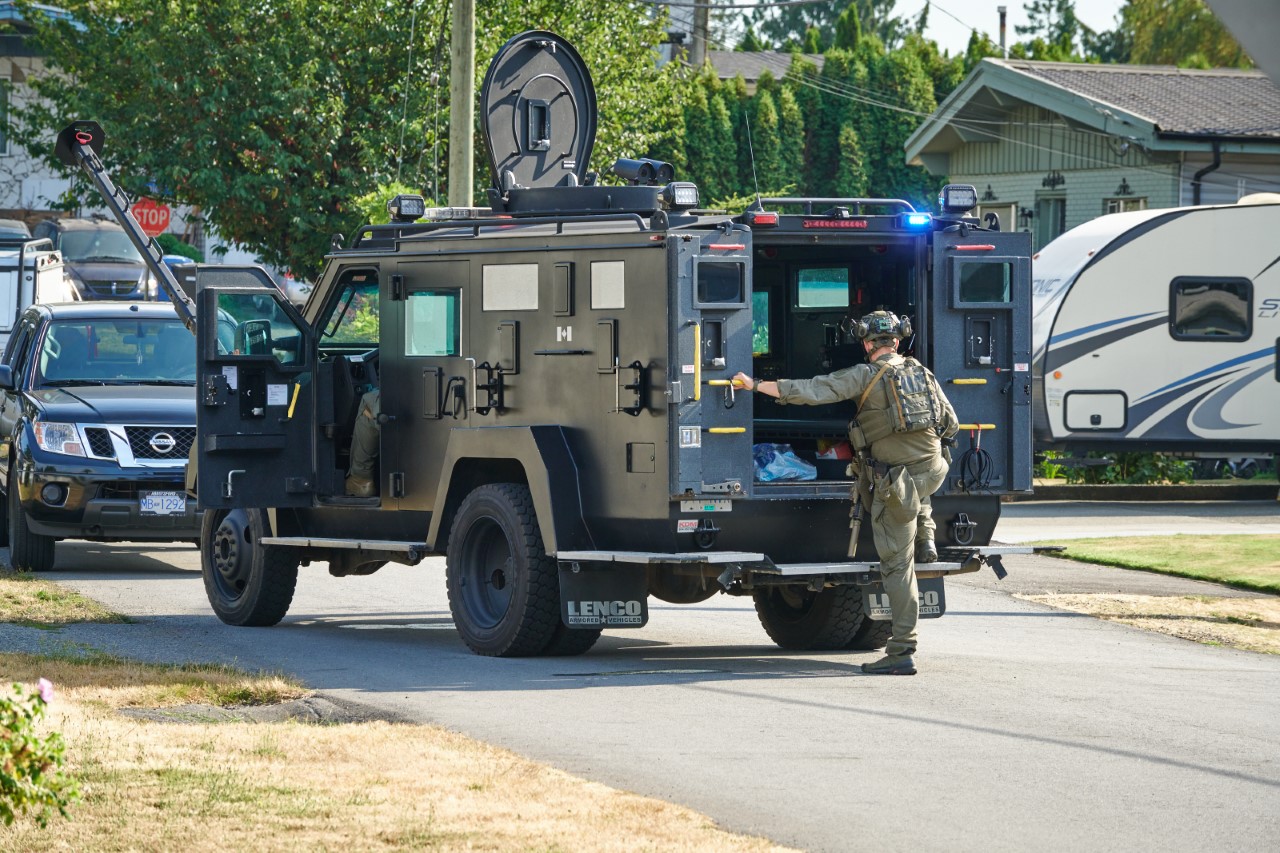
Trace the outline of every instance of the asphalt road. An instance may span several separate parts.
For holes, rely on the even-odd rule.
[[[155,661],[209,660],[290,672],[325,694],[375,707],[392,717],[440,724],[606,784],[690,805],[731,828],[811,850],[1273,850],[1280,835],[1280,659],[1204,646],[1022,602],[1008,592],[1098,584],[1143,592],[1152,583],[1172,592],[1214,587],[1151,575],[1069,564],[1042,558],[1006,558],[1017,587],[996,586],[985,573],[949,583],[946,618],[922,622],[921,674],[913,678],[868,678],[855,670],[871,653],[796,654],[769,644],[748,601],[721,597],[696,606],[653,605],[650,625],[640,632],[610,632],[582,658],[495,660],[470,655],[451,628],[439,559],[415,568],[390,567],[368,578],[329,578],[320,565],[304,569],[290,616],[274,629],[224,627],[207,610],[194,548],[110,546],[67,542],[50,576],[140,620],[133,625],[80,625],[53,632],[0,625],[0,646],[37,649],[75,642]],[[996,538],[1026,522],[1049,539],[1095,523],[1097,505],[1061,505],[1052,512],[1011,504]],[[1220,508],[1159,513],[1132,506],[1114,510],[1112,529],[1164,525],[1164,532],[1184,532],[1189,524],[1221,525]],[[1230,515],[1262,530],[1280,529],[1280,509],[1273,505]]]

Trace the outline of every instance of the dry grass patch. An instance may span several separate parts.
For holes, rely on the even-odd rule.
[[[11,622],[39,628],[51,628],[79,622],[126,623],[130,621],[127,617],[108,610],[98,603],[68,588],[24,572],[16,572],[10,569],[0,569],[0,622]]]
[[[322,726],[293,723],[159,723],[124,717],[117,709],[139,705],[221,701],[238,692],[254,697],[299,695],[302,689],[279,678],[257,679],[227,670],[178,669],[1,655],[0,681],[49,677],[59,689],[46,722],[66,737],[68,770],[79,782],[83,800],[71,807],[72,821],[56,819],[43,832],[28,820],[0,830],[0,850],[136,851],[493,850],[654,850],[761,851],[781,849],[767,841],[720,831],[708,818],[681,806],[612,790],[439,728],[381,722]]]
[[[1049,594],[1016,597],[1202,643],[1271,654],[1280,654],[1280,597],[1245,598],[1225,598],[1205,596],[1158,596],[1111,594]]]

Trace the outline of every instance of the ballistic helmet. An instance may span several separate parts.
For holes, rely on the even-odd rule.
[[[900,318],[892,312],[881,310],[866,315],[855,324],[855,332],[860,341],[870,341],[880,344],[891,344],[894,339],[904,339],[910,337],[912,333],[912,328],[910,318],[905,316]]]

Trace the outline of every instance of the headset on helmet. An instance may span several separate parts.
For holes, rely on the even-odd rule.
[[[912,327],[910,318],[905,316],[901,318],[889,311],[876,311],[861,318],[854,326],[854,330],[859,340],[875,340],[891,338],[905,339],[912,335]]]

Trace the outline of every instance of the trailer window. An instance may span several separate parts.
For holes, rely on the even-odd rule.
[[[459,301],[457,291],[417,291],[409,294],[406,312],[406,325],[405,334],[406,356],[457,356],[459,352]]]
[[[958,265],[959,302],[964,303],[1009,303],[1011,298],[1012,265],[1005,263],[962,263]]]
[[[847,309],[849,305],[849,271],[847,267],[834,268],[804,268],[797,271],[797,298],[796,307],[802,309],[823,309],[830,308]]]
[[[1178,277],[1171,282],[1171,334],[1174,339],[1213,340],[1247,340],[1251,335],[1251,322],[1252,282],[1245,278]]]

